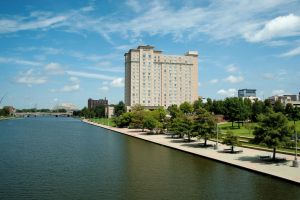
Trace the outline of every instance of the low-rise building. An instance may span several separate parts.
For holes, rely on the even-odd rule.
[[[97,108],[96,107],[101,105],[108,106],[108,99],[107,101],[106,96],[104,99],[94,100],[90,98],[88,100],[88,108],[91,109]]]
[[[106,96],[104,99],[94,100],[90,98],[88,100],[88,108],[90,109],[94,109],[98,106],[104,106],[105,108],[105,116],[108,116],[106,117],[111,118],[114,114],[114,106],[110,106],[107,99],[106,100]]]
[[[300,93],[299,91],[299,95],[278,95],[272,96],[268,98],[271,102],[273,104],[277,101],[279,101],[285,106],[289,103],[293,105],[293,106],[300,107]]]

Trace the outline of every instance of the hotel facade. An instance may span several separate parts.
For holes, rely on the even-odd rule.
[[[146,107],[156,107],[160,106],[167,107],[173,104],[179,105],[186,101],[191,103],[198,99],[198,51],[189,51],[184,55],[165,55],[161,53],[163,51],[155,50],[153,46],[146,45],[148,46],[140,46],[136,49],[130,49],[125,55],[125,106],[132,106],[136,104],[140,104]]]

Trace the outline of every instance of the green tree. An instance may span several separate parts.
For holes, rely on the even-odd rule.
[[[205,104],[204,103],[204,107],[207,111],[212,112],[213,108],[213,103],[211,98],[207,98],[207,100]]]
[[[150,113],[152,117],[156,120],[157,120],[156,126],[155,128],[157,133],[159,131],[160,133],[164,133],[164,131],[168,126],[168,120],[166,116],[167,116],[167,114],[166,110],[161,107],[161,108],[151,111],[151,113]]]
[[[189,143],[191,140],[193,128],[193,121],[192,116],[185,115],[183,114],[179,114],[178,116],[171,121],[170,130],[173,135],[179,135],[180,138],[182,138],[186,135],[188,138]]]
[[[286,104],[285,110],[285,114],[286,114],[290,117],[292,115],[294,107],[291,103],[287,103],[289,104]]]
[[[225,110],[226,110],[224,106],[224,101],[222,100],[213,100],[212,107],[212,111],[214,114],[218,114],[225,115]]]
[[[264,113],[268,113],[273,111],[273,107],[271,101],[272,100],[266,99],[264,101],[264,106],[263,111]]]
[[[126,112],[126,107],[123,101],[121,101],[116,105],[114,107],[114,115],[118,117],[119,116]]]
[[[0,110],[0,116],[9,116],[10,114],[10,112],[9,107],[6,106],[1,109]]]
[[[259,123],[257,127],[256,126],[253,133],[255,137],[254,136],[253,143],[265,145],[270,148],[273,148],[273,160],[275,160],[276,153],[276,149],[279,147],[287,146],[291,142],[290,138],[292,133],[292,129],[291,128],[288,124],[288,120],[286,116],[279,112],[279,113],[270,112],[265,115],[260,115],[259,118]]]
[[[125,113],[124,113],[118,117],[113,118],[113,120],[117,127],[123,128],[124,127],[128,127],[132,121],[133,117],[134,114],[131,112],[127,112]]]
[[[157,127],[159,122],[154,117],[150,115],[147,115],[144,120],[143,123],[143,128],[149,129],[151,133],[156,127]]]
[[[179,108],[184,114],[191,114],[193,111],[193,107],[189,102],[185,102],[181,104]]]
[[[225,105],[226,111],[226,115],[232,123],[232,127],[233,127],[233,123],[234,121],[238,121],[238,126],[240,129],[240,122],[245,120],[249,117],[250,113],[250,108],[249,108],[245,105],[243,100],[240,98],[234,97],[232,98],[226,98],[224,103]]]
[[[198,99],[194,101],[193,106],[193,110],[197,110],[201,108],[203,108],[203,103],[201,98],[198,98]]]
[[[228,131],[223,140],[223,143],[227,145],[231,146],[231,153],[234,153],[234,147],[240,144],[240,143],[237,136],[236,136],[232,133],[234,132]]]
[[[216,132],[215,133],[216,124],[216,120],[213,115],[208,112],[204,109],[197,111],[194,121],[194,130],[199,137],[204,139],[204,145],[206,148],[207,144],[207,140],[212,137],[215,136]]]
[[[258,116],[263,113],[264,109],[264,103],[261,101],[257,100],[256,99],[252,105],[252,109],[251,116],[252,121],[257,122],[258,120]]]
[[[282,112],[283,114],[284,110],[284,106],[283,103],[279,100],[276,100],[273,107],[274,112]]]
[[[131,128],[139,128],[143,129],[144,132],[143,126],[145,118],[147,114],[146,112],[148,111],[138,109],[138,110],[133,111],[132,114],[133,112],[133,117],[131,122],[130,125]]]
[[[176,104],[172,104],[174,105],[170,105],[167,109],[167,110],[171,117],[171,119],[175,119],[180,113],[181,112]]]
[[[103,105],[99,105],[95,107],[96,108],[92,110],[95,112],[95,116],[99,118],[107,117],[105,115],[105,106]]]

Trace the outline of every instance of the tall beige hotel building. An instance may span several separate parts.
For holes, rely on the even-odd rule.
[[[160,106],[167,107],[173,104],[179,105],[185,101],[193,103],[198,97],[198,51],[189,51],[183,55],[164,55],[160,50],[155,50],[153,46],[146,45],[148,46],[140,46],[136,49],[130,49],[125,55],[125,106],[131,106],[138,104],[150,108]]]

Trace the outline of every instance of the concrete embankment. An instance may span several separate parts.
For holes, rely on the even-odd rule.
[[[183,141],[181,142],[182,139],[174,139],[169,136],[165,135],[147,135],[146,133],[136,129],[118,128],[112,127],[91,122],[87,120],[82,120],[84,122],[110,130],[133,137],[178,150],[196,155],[214,160],[241,168],[245,169],[266,175],[268,175],[282,179],[291,182],[295,183],[300,185],[300,168],[292,167],[292,161],[294,160],[294,156],[277,153],[277,157],[282,159],[286,161],[281,162],[273,163],[264,159],[269,156],[272,156],[270,152],[255,149],[243,148],[243,152],[236,154],[226,153],[222,150],[231,148],[227,146],[222,144],[218,144],[218,150],[214,150],[213,147],[203,148],[199,141],[195,141],[188,143]]]

